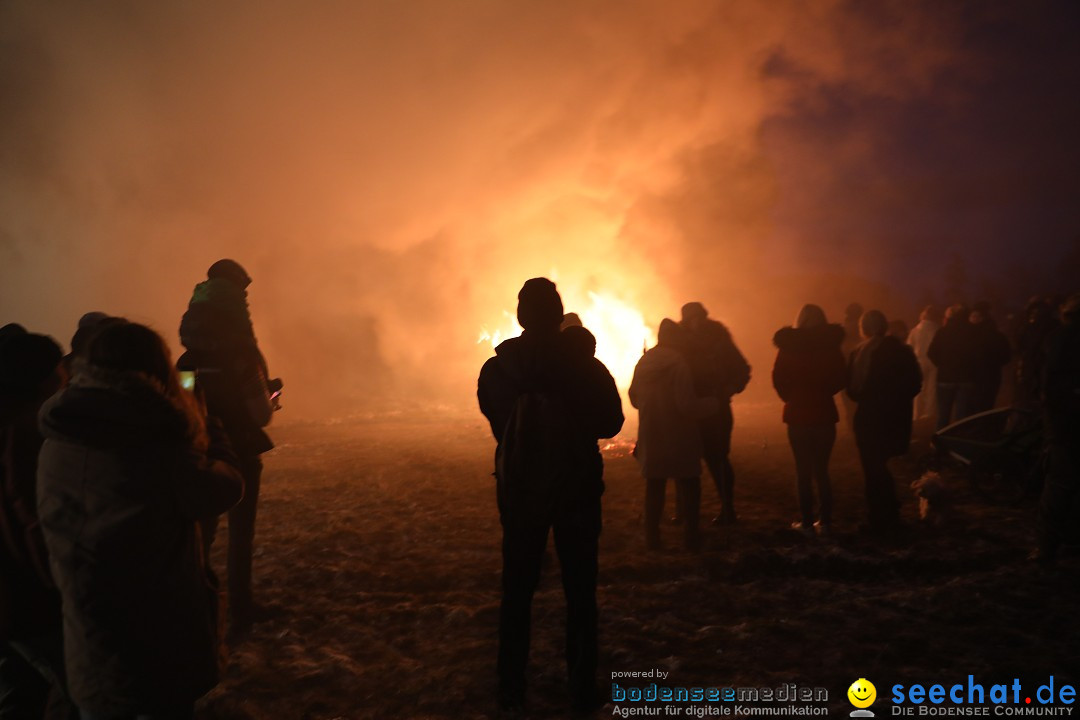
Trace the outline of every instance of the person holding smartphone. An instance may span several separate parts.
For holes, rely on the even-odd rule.
[[[255,606],[252,583],[252,571],[257,504],[263,465],[260,456],[274,447],[264,428],[268,424],[276,402],[272,395],[283,387],[280,379],[269,379],[267,363],[257,343],[247,302],[247,291],[252,279],[236,260],[224,259],[211,264],[206,280],[196,285],[180,326],[180,340],[186,351],[177,362],[180,369],[196,371],[209,416],[220,421],[238,457],[245,484],[245,495],[241,502],[229,512],[227,564],[227,584],[229,599],[230,635],[235,641],[247,635],[255,621]],[[216,522],[205,528],[209,541],[215,533]]]

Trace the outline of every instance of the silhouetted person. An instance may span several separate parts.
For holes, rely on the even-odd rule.
[[[595,356],[596,340],[592,333],[581,325],[568,325],[561,331],[564,339],[572,353],[583,358],[591,358]]]
[[[42,403],[62,386],[66,380],[60,347],[49,337],[23,332],[10,332],[0,344],[0,718],[67,718],[77,715],[67,698],[64,680],[61,599],[51,575],[45,543],[38,520],[36,481],[38,458],[43,439],[38,429],[37,416]]]
[[[524,705],[530,637],[531,600],[540,577],[541,563],[550,528],[553,532],[567,603],[566,657],[571,702],[576,709],[589,710],[599,706],[596,684],[597,648],[597,621],[596,590],[598,541],[601,527],[602,464],[597,439],[615,436],[623,424],[621,402],[612,376],[598,359],[586,357],[558,330],[563,317],[562,302],[554,284],[542,277],[526,281],[519,294],[517,316],[524,333],[500,344],[481,370],[478,382],[478,403],[497,441],[496,458],[497,498],[503,532],[502,604],[500,608],[498,670],[500,709],[516,711]]]
[[[844,340],[841,348],[845,358],[849,357],[861,341],[859,322],[864,312],[863,306],[857,302],[852,302],[846,307],[843,325],[845,333]],[[856,404],[844,392],[841,396],[841,401],[844,408],[845,419],[849,430],[853,428],[853,420]]]
[[[217,593],[209,583],[198,538],[197,519],[226,511],[242,497],[242,477],[234,467],[211,457],[230,457],[227,448],[211,444],[202,411],[190,394],[181,389],[164,340],[152,330],[130,322],[105,327],[93,337],[68,386],[45,403],[39,417],[45,438],[38,469],[38,510],[54,577],[62,595],[66,667],[69,691],[84,718],[191,718],[195,700],[215,686],[218,678]]]
[[[719,402],[719,411],[701,419],[698,424],[702,442],[704,460],[714,481],[721,504],[720,514],[713,520],[714,524],[733,524],[737,519],[734,502],[734,471],[729,459],[733,421],[730,397],[744,390],[750,378],[750,367],[736,346],[728,329],[721,323],[708,317],[707,311],[700,302],[689,302],[682,307],[681,327],[686,331],[685,354],[694,380],[695,392],[698,397],[715,397]]]
[[[17,323],[9,323],[3,326],[0,326],[0,346],[10,338],[27,334],[27,330],[21,325]]]
[[[1080,293],[1067,299],[1061,307],[1061,328],[1050,338],[1044,373],[1044,484],[1040,504],[1037,558],[1047,562],[1055,560],[1062,542],[1080,543],[1078,524],[1080,516]]]
[[[780,328],[773,338],[778,350],[772,373],[773,386],[784,403],[783,416],[796,465],[797,489],[801,518],[792,527],[808,536],[813,536],[816,528],[821,535],[829,535],[832,519],[832,494],[828,466],[836,435],[836,427],[839,417],[833,396],[845,388],[847,376],[846,360],[840,348],[844,338],[844,328],[837,324],[828,324],[823,310],[818,305],[806,304],[800,311],[794,327]],[[814,483],[818,490],[818,514],[815,522],[814,501]]]
[[[987,411],[995,407],[996,401],[1002,382],[1002,371],[1011,359],[1012,350],[1007,337],[998,328],[989,311],[989,304],[979,303],[970,315],[974,351],[972,397],[969,408],[971,414]]]
[[[81,357],[93,336],[101,329],[111,324],[125,321],[124,319],[111,316],[99,311],[86,312],[80,319],[77,328],[70,341],[71,351],[64,357],[63,362],[66,371],[70,377],[75,359]]]
[[[923,378],[922,390],[916,398],[914,416],[916,420],[928,417],[935,413],[937,373],[936,367],[928,356],[929,347],[940,327],[940,313],[934,305],[928,305],[921,311],[919,321],[907,336],[907,343],[912,349],[918,361]]]
[[[683,520],[686,548],[692,551],[700,548],[699,520],[701,488],[700,481],[703,447],[698,425],[700,419],[717,413],[720,404],[716,397],[699,398],[696,394],[692,374],[682,352],[685,332],[672,320],[664,318],[659,327],[657,345],[645,353],[636,365],[629,393],[630,402],[639,412],[638,441],[634,452],[646,481],[645,514],[646,547],[652,551],[660,548],[660,518],[663,511],[667,478],[674,478],[677,485],[678,516]]]
[[[962,305],[956,304],[946,310],[944,325],[935,335],[926,353],[937,369],[937,408],[936,431],[971,414],[972,403],[974,392],[976,343],[972,326],[968,320],[968,310]]]
[[[280,389],[280,380],[268,381],[267,363],[257,344],[248,308],[246,289],[252,280],[238,263],[228,259],[215,262],[208,270],[208,280],[197,285],[180,325],[180,339],[187,352],[178,361],[179,368],[197,371],[199,385],[205,394],[208,414],[221,422],[238,457],[245,484],[244,499],[228,514],[227,580],[232,637],[241,638],[247,634],[255,620],[255,606],[252,587],[252,565],[257,506],[263,464],[259,456],[273,448],[273,443],[263,429],[270,417],[267,393],[270,385]],[[213,538],[216,528],[216,518],[204,529],[207,543]]]
[[[574,312],[569,312],[564,314],[563,320],[560,325],[560,330],[565,330],[571,327],[583,327],[582,321],[579,315]]]
[[[849,361],[847,393],[857,404],[853,425],[864,475],[870,532],[886,534],[899,526],[899,506],[894,481],[887,464],[889,458],[907,453],[912,432],[912,402],[921,387],[921,374],[914,354],[908,346],[894,337],[886,336],[887,322],[882,312],[870,310],[860,320],[860,330],[864,339],[853,352]]]
[[[1049,349],[1050,339],[1059,327],[1058,319],[1055,315],[1055,310],[1044,297],[1032,297],[1026,306],[1024,322],[1016,338],[1016,353],[1017,357],[1016,374],[1016,405],[1023,408],[1036,409],[1041,407],[1045,364]]]

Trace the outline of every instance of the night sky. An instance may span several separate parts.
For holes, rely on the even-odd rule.
[[[479,329],[502,323],[524,278],[548,274],[579,304],[590,292],[619,297],[653,328],[687,300],[699,300],[729,325],[757,367],[772,351],[768,340],[806,301],[819,302],[834,320],[851,299],[913,322],[920,303],[990,298],[1003,312],[1036,292],[1072,292],[1080,260],[1080,143],[1080,9],[1075,2],[534,2],[406,2],[202,5],[128,2],[102,6],[16,1],[0,6],[0,306],[2,318],[68,340],[81,313],[98,309],[151,323],[172,341],[191,288],[218,257],[235,257],[252,273],[251,304],[261,342],[279,373],[291,379],[300,410],[323,411],[327,402],[365,403],[381,393],[469,402],[476,371],[491,348],[476,345]]]

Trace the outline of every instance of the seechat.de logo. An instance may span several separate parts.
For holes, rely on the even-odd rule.
[[[874,717],[874,713],[866,709],[873,704],[876,698],[876,688],[871,682],[864,678],[859,678],[848,688],[847,695],[850,702],[856,709],[850,713],[850,717],[864,718],[867,717]]]

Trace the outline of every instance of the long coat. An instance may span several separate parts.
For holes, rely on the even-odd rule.
[[[224,463],[210,460],[192,448],[187,414],[146,379],[132,373],[110,373],[87,366],[77,373],[70,386],[50,399],[41,409],[40,426],[45,439],[40,456],[37,483],[38,510],[53,571],[62,599],[66,672],[70,694],[80,709],[103,714],[133,714],[194,701],[217,683],[216,596],[202,564],[195,520],[224,512],[240,500],[243,486],[239,472]]]
[[[632,405],[639,410],[639,427],[636,453],[644,478],[695,478],[701,475],[702,442],[697,420],[715,413],[719,410],[719,402],[715,397],[705,398],[696,397],[692,373],[681,353],[671,348],[658,346],[647,351],[638,362],[629,391],[629,398]]]

